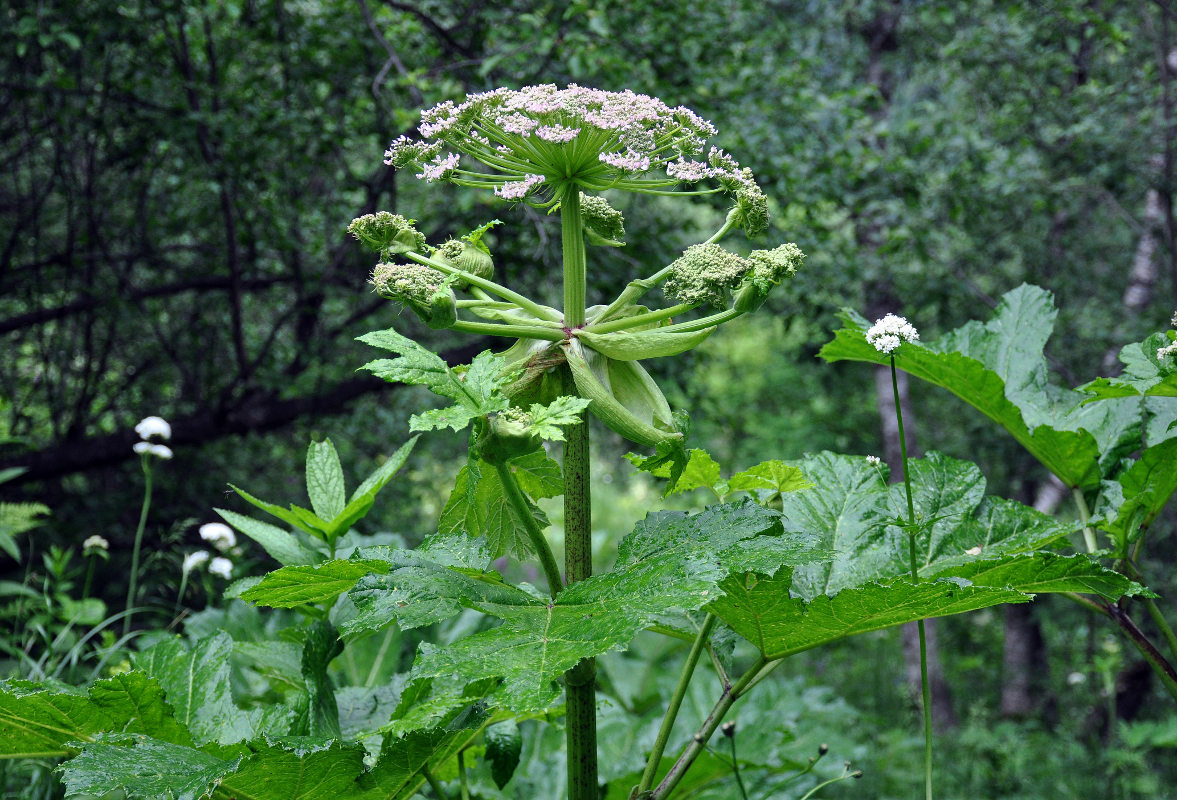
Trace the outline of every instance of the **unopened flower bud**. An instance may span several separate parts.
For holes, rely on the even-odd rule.
[[[399,254],[411,251],[422,252],[425,246],[425,236],[413,227],[415,220],[408,219],[398,214],[382,211],[354,219],[348,226],[348,231],[364,246],[379,253],[388,253]]]
[[[722,724],[720,730],[723,735],[729,738],[734,737],[735,726],[735,722],[730,721]]]
[[[458,269],[484,279],[489,279],[493,277],[494,269],[493,259],[487,248],[480,243],[474,243],[461,239],[451,239],[442,245],[434,255],[435,259],[449,264]]]
[[[736,205],[729,211],[727,219],[733,224],[743,229],[748,236],[754,236],[764,230],[767,226],[769,218],[768,209],[768,198],[755,182],[750,181],[736,189]]]
[[[531,430],[531,416],[517,408],[509,408],[489,418],[485,433],[475,444],[475,454],[484,461],[493,465],[502,465],[511,459],[533,452],[542,446],[542,438],[539,433]]]
[[[589,242],[593,244],[616,247],[624,245],[624,221],[621,212],[615,209],[602,197],[586,195],[581,192],[580,199],[584,229]]]
[[[456,298],[445,276],[436,270],[419,264],[391,264],[383,263],[377,265],[372,274],[371,281],[377,293],[383,297],[403,303],[416,313],[431,329],[443,329],[451,327],[456,320],[457,314]]]
[[[823,756],[827,754],[829,750],[828,744],[822,743],[819,747],[818,751],[819,755]]]

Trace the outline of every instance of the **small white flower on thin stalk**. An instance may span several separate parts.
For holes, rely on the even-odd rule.
[[[882,462],[881,458],[877,456],[873,455],[867,455],[866,460],[867,464],[876,467],[881,466]]]
[[[148,416],[140,421],[135,427],[135,430],[141,438],[146,441],[154,437],[158,437],[164,440],[170,440],[171,436],[171,428],[168,422],[157,416]]]
[[[227,580],[230,579],[233,566],[232,560],[219,556],[212,559],[209,563],[208,569],[209,573],[223,578]]]
[[[173,458],[173,451],[165,445],[159,444],[153,444],[145,441],[136,443],[133,447],[134,452],[141,455],[145,454],[167,460]]]
[[[1159,348],[1156,355],[1157,359],[1161,360],[1171,355],[1177,354],[1177,341],[1176,341],[1166,346]]]
[[[91,535],[83,541],[83,552],[87,554],[98,551],[109,552],[109,541],[100,535]]]
[[[876,321],[866,334],[866,339],[879,353],[890,354],[904,342],[919,342],[919,336],[917,330],[904,318],[888,313],[885,317]]]
[[[184,558],[182,566],[182,571],[185,576],[194,570],[202,566],[210,560],[211,556],[209,552],[204,550],[200,550],[187,554]]]
[[[236,545],[236,537],[234,531],[227,525],[217,522],[200,525],[199,532],[200,537],[220,552],[225,552]]]

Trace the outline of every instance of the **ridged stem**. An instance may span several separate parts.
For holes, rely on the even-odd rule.
[[[548,582],[550,595],[554,597],[563,587],[560,571],[546,538],[531,512],[516,479],[509,466],[504,463],[495,465],[500,481],[504,488],[507,498],[518,518],[522,521],[531,543],[539,558]]]
[[[580,423],[565,428],[564,459],[565,576],[568,584],[588,578],[592,573],[589,429],[587,412],[583,412]],[[595,659],[585,659],[565,673],[567,763],[569,800],[598,800],[597,730],[595,708]],[[578,188],[573,184],[562,194],[560,207],[562,228],[564,323],[567,328],[583,327],[586,317],[586,254]],[[577,390],[570,371],[565,365],[562,369],[563,395],[576,396]]]

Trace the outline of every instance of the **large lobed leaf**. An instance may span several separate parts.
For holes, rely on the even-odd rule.
[[[1062,556],[1038,550],[1065,537],[1071,531],[1048,516],[1015,502],[984,497],[984,480],[974,465],[937,454],[909,462],[918,524],[913,529],[918,580],[912,578],[910,530],[901,524],[907,506],[902,484],[886,486],[876,469],[861,458],[825,453],[799,461],[797,467],[817,485],[810,490],[782,495],[785,529],[813,533],[834,553],[830,560],[777,571],[755,570],[730,576],[721,585],[724,594],[706,607],[771,658],[777,658],[860,633],[930,617],[954,614],[1009,602],[1027,602],[1038,592],[1088,592],[1112,599],[1141,589],[1119,574],[1103,568],[1085,555]]]
[[[1081,406],[1088,396],[1049,385],[1044,349],[1057,313],[1050,294],[1037,287],[1023,285],[1006,294],[989,323],[971,322],[929,344],[905,343],[894,352],[895,366],[925,381],[947,389],[1005,428],[1014,438],[1069,487],[1092,488],[1098,485],[1102,475],[1114,468],[1117,458],[1139,441],[1139,414],[1130,403],[1113,403],[1095,413]],[[879,352],[864,339],[869,323],[853,311],[841,314],[845,325],[819,353],[826,361],[852,360],[889,366],[891,357]]]

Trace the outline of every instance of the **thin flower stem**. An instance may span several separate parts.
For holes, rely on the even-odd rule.
[[[639,793],[647,791],[652,787],[666,746],[695,668],[716,621],[716,617],[708,612],[683,666],[679,679],[665,714],[655,742],[647,761],[639,786]]]
[[[908,457],[905,434],[902,417],[902,406],[898,387],[895,357],[891,354],[890,363],[893,392],[901,454],[902,469],[908,513],[909,560],[913,583],[919,580],[916,546],[915,511],[908,464]],[[925,800],[933,800],[932,768],[933,739],[930,684],[928,672],[925,622],[921,619],[917,623],[920,650],[921,688],[925,735]]]
[[[421,771],[426,780],[434,793],[439,800],[448,800],[448,796],[428,766],[424,766]]]
[[[140,554],[142,539],[150,507],[152,488],[152,471],[149,459],[153,457],[145,453],[141,456],[143,469],[145,476],[145,489],[141,512],[135,536],[132,553],[132,560],[128,584],[128,590],[125,610],[126,614],[123,621],[123,636],[127,635],[130,630],[133,614],[133,609],[137,588]]]
[[[460,784],[460,794],[461,800],[470,800],[470,793],[464,755],[465,749],[458,751],[457,758],[457,762]]]
[[[1078,511],[1083,529],[1084,542],[1088,553],[1094,553],[1098,548],[1097,543],[1093,529],[1089,525],[1090,514],[1085,497],[1081,489],[1077,487],[1072,490],[1072,495]]]
[[[1157,626],[1170,649],[1170,653],[1175,660],[1177,660],[1177,636],[1159,608],[1154,600],[1150,598],[1144,598],[1144,605],[1149,615]]]
[[[507,464],[501,463],[495,465],[501,484],[516,516],[522,523],[527,533],[532,546],[539,558],[549,585],[549,593],[553,598],[564,587],[558,566],[547,540],[535,519],[513,473]]]
[[[646,797],[638,796],[645,800],[665,800],[675,788],[696,759],[705,748],[707,742],[721,723],[723,718],[733,705],[751,686],[756,680],[769,672],[781,663],[782,659],[768,660],[761,655],[754,664],[728,689],[724,691],[708,716],[669,771],[655,789]]]
[[[698,303],[694,304],[687,303],[674,306],[656,311],[625,317],[602,323],[596,323],[586,326],[584,330],[590,333],[606,333],[628,329],[650,324],[685,313],[697,307]]]
[[[409,259],[421,264],[431,267],[445,274],[460,276],[466,283],[501,297],[506,300],[531,313],[538,318],[560,322],[560,315],[552,309],[543,306],[501,285],[456,268],[449,264],[435,260],[417,252],[410,251],[404,254]]]
[[[740,316],[744,313],[733,308],[695,320],[673,324],[659,329],[664,332],[693,332],[725,323]]]
[[[497,336],[520,339],[535,339],[551,341],[562,341],[565,337],[562,331],[536,326],[478,322],[459,320],[449,327],[456,331],[480,335]]]
[[[738,760],[735,741],[734,730],[730,732],[729,738],[731,753],[733,770],[740,794],[741,800],[748,800],[748,795],[739,771]]]
[[[81,598],[83,604],[89,598],[94,570],[94,564],[96,560],[96,556],[90,555],[87,559],[87,568]]]

